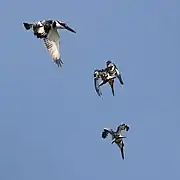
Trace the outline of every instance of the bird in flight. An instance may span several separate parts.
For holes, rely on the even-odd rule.
[[[115,64],[110,61],[106,61],[106,68],[104,69],[98,70],[97,68],[94,72],[94,83],[95,89],[98,95],[101,96],[102,94],[101,89],[100,91],[100,87],[107,83],[108,82],[111,88],[112,94],[114,97],[115,93],[114,88],[114,84],[115,78],[118,78],[121,85],[125,84],[124,83],[122,79],[120,71],[118,69]],[[99,84],[99,80],[101,79],[101,81]]]
[[[94,86],[96,91],[99,96],[102,96],[102,91],[101,93],[100,87],[108,82],[112,90],[113,96],[114,94],[114,88],[113,84],[115,76],[110,76],[110,74],[106,71],[104,69],[100,70],[96,70],[98,69],[94,70]],[[101,82],[98,81],[101,79]]]
[[[113,129],[105,128],[103,129],[102,136],[103,139],[106,139],[109,133],[112,137],[112,141],[111,144],[116,143],[119,148],[121,152],[122,159],[124,160],[124,143],[123,139],[126,138],[126,137],[122,135],[122,131],[129,131],[129,126],[127,124],[123,123],[118,126],[116,131],[111,130]]]
[[[123,82],[121,74],[116,65],[109,60],[107,61],[106,62],[106,69],[105,70],[112,76],[116,76],[118,79],[121,85],[124,85],[124,82]]]
[[[61,66],[62,66],[63,62],[61,59],[60,48],[60,38],[59,34],[57,30],[60,29],[65,29],[70,31],[74,33],[76,33],[75,30],[74,30],[71,28],[64,22],[56,20],[43,20],[34,23],[30,23],[24,22],[23,24],[26,30],[30,30],[31,29],[36,37],[43,40],[44,44],[48,51],[53,61],[58,67]]]

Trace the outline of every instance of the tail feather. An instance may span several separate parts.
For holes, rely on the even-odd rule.
[[[28,30],[32,28],[32,24],[27,23],[23,23],[24,26],[26,30]]]

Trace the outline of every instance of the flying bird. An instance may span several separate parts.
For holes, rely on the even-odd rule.
[[[94,70],[94,83],[95,89],[98,95],[101,96],[102,94],[101,89],[100,91],[100,87],[108,82],[112,90],[113,96],[114,94],[114,89],[113,84],[115,76],[110,76],[109,73],[107,73],[104,69],[100,70],[96,70],[98,69]],[[101,82],[98,81],[101,79]]]
[[[64,22],[56,20],[44,20],[33,23],[29,23],[25,22],[23,24],[26,30],[28,30],[32,29],[33,32],[36,37],[43,40],[44,42],[44,44],[48,51],[53,61],[59,68],[60,65],[61,67],[63,63],[61,59],[60,52],[60,37],[57,30],[60,29],[65,29],[70,31],[74,33],[76,33],[75,30],[74,30],[71,28]]]
[[[95,71],[94,69],[94,84],[95,90],[100,97],[102,94],[102,93],[99,87],[99,79],[101,78],[101,74],[100,76],[101,72],[100,71],[96,69]]]
[[[108,82],[111,88],[112,93],[113,97],[115,95],[114,86],[114,80],[116,76],[112,75],[110,75],[107,71],[103,70],[103,72],[101,76],[102,81],[101,82],[99,85],[99,88],[103,85],[107,83]]]
[[[127,137],[123,136],[122,135],[122,131],[129,131],[129,126],[123,123],[118,126],[116,131],[111,130],[113,129],[105,128],[103,129],[102,136],[103,139],[106,139],[109,133],[112,137],[112,141],[111,144],[116,143],[120,150],[121,151],[122,159],[124,159],[124,144],[123,139]]]
[[[106,60],[106,69],[105,70],[112,76],[116,76],[118,79],[121,85],[125,84],[124,83],[120,72],[115,64],[108,60],[107,62]]]

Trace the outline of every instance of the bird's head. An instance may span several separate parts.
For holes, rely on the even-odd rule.
[[[107,62],[106,60],[106,64],[107,66],[112,63],[109,59]]]

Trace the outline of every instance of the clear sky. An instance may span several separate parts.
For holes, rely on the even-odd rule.
[[[179,81],[180,51],[180,27],[179,23],[180,15],[180,0],[116,0],[112,1],[96,0],[87,1],[81,0],[24,1],[0,0],[1,35],[0,88],[0,180],[7,180],[93,180],[125,179],[150,180],[154,179],[175,180],[180,180],[180,114],[180,85]],[[53,63],[41,40],[36,39],[31,32],[25,30],[22,23],[36,21],[45,19],[56,19],[64,21],[77,31],[76,35],[63,29],[60,33],[61,37],[61,54],[64,64],[62,68],[58,68]],[[121,87],[118,81],[115,82],[115,97],[112,96],[111,91],[108,85],[102,87],[103,99],[98,97],[93,87],[93,69],[105,67],[105,60],[111,60],[116,63],[122,73],[125,87]],[[125,161],[122,160],[119,149],[114,145],[110,144],[111,138],[104,140],[100,136],[104,127],[115,128],[122,122],[129,124],[130,130],[126,133],[125,146]]]

